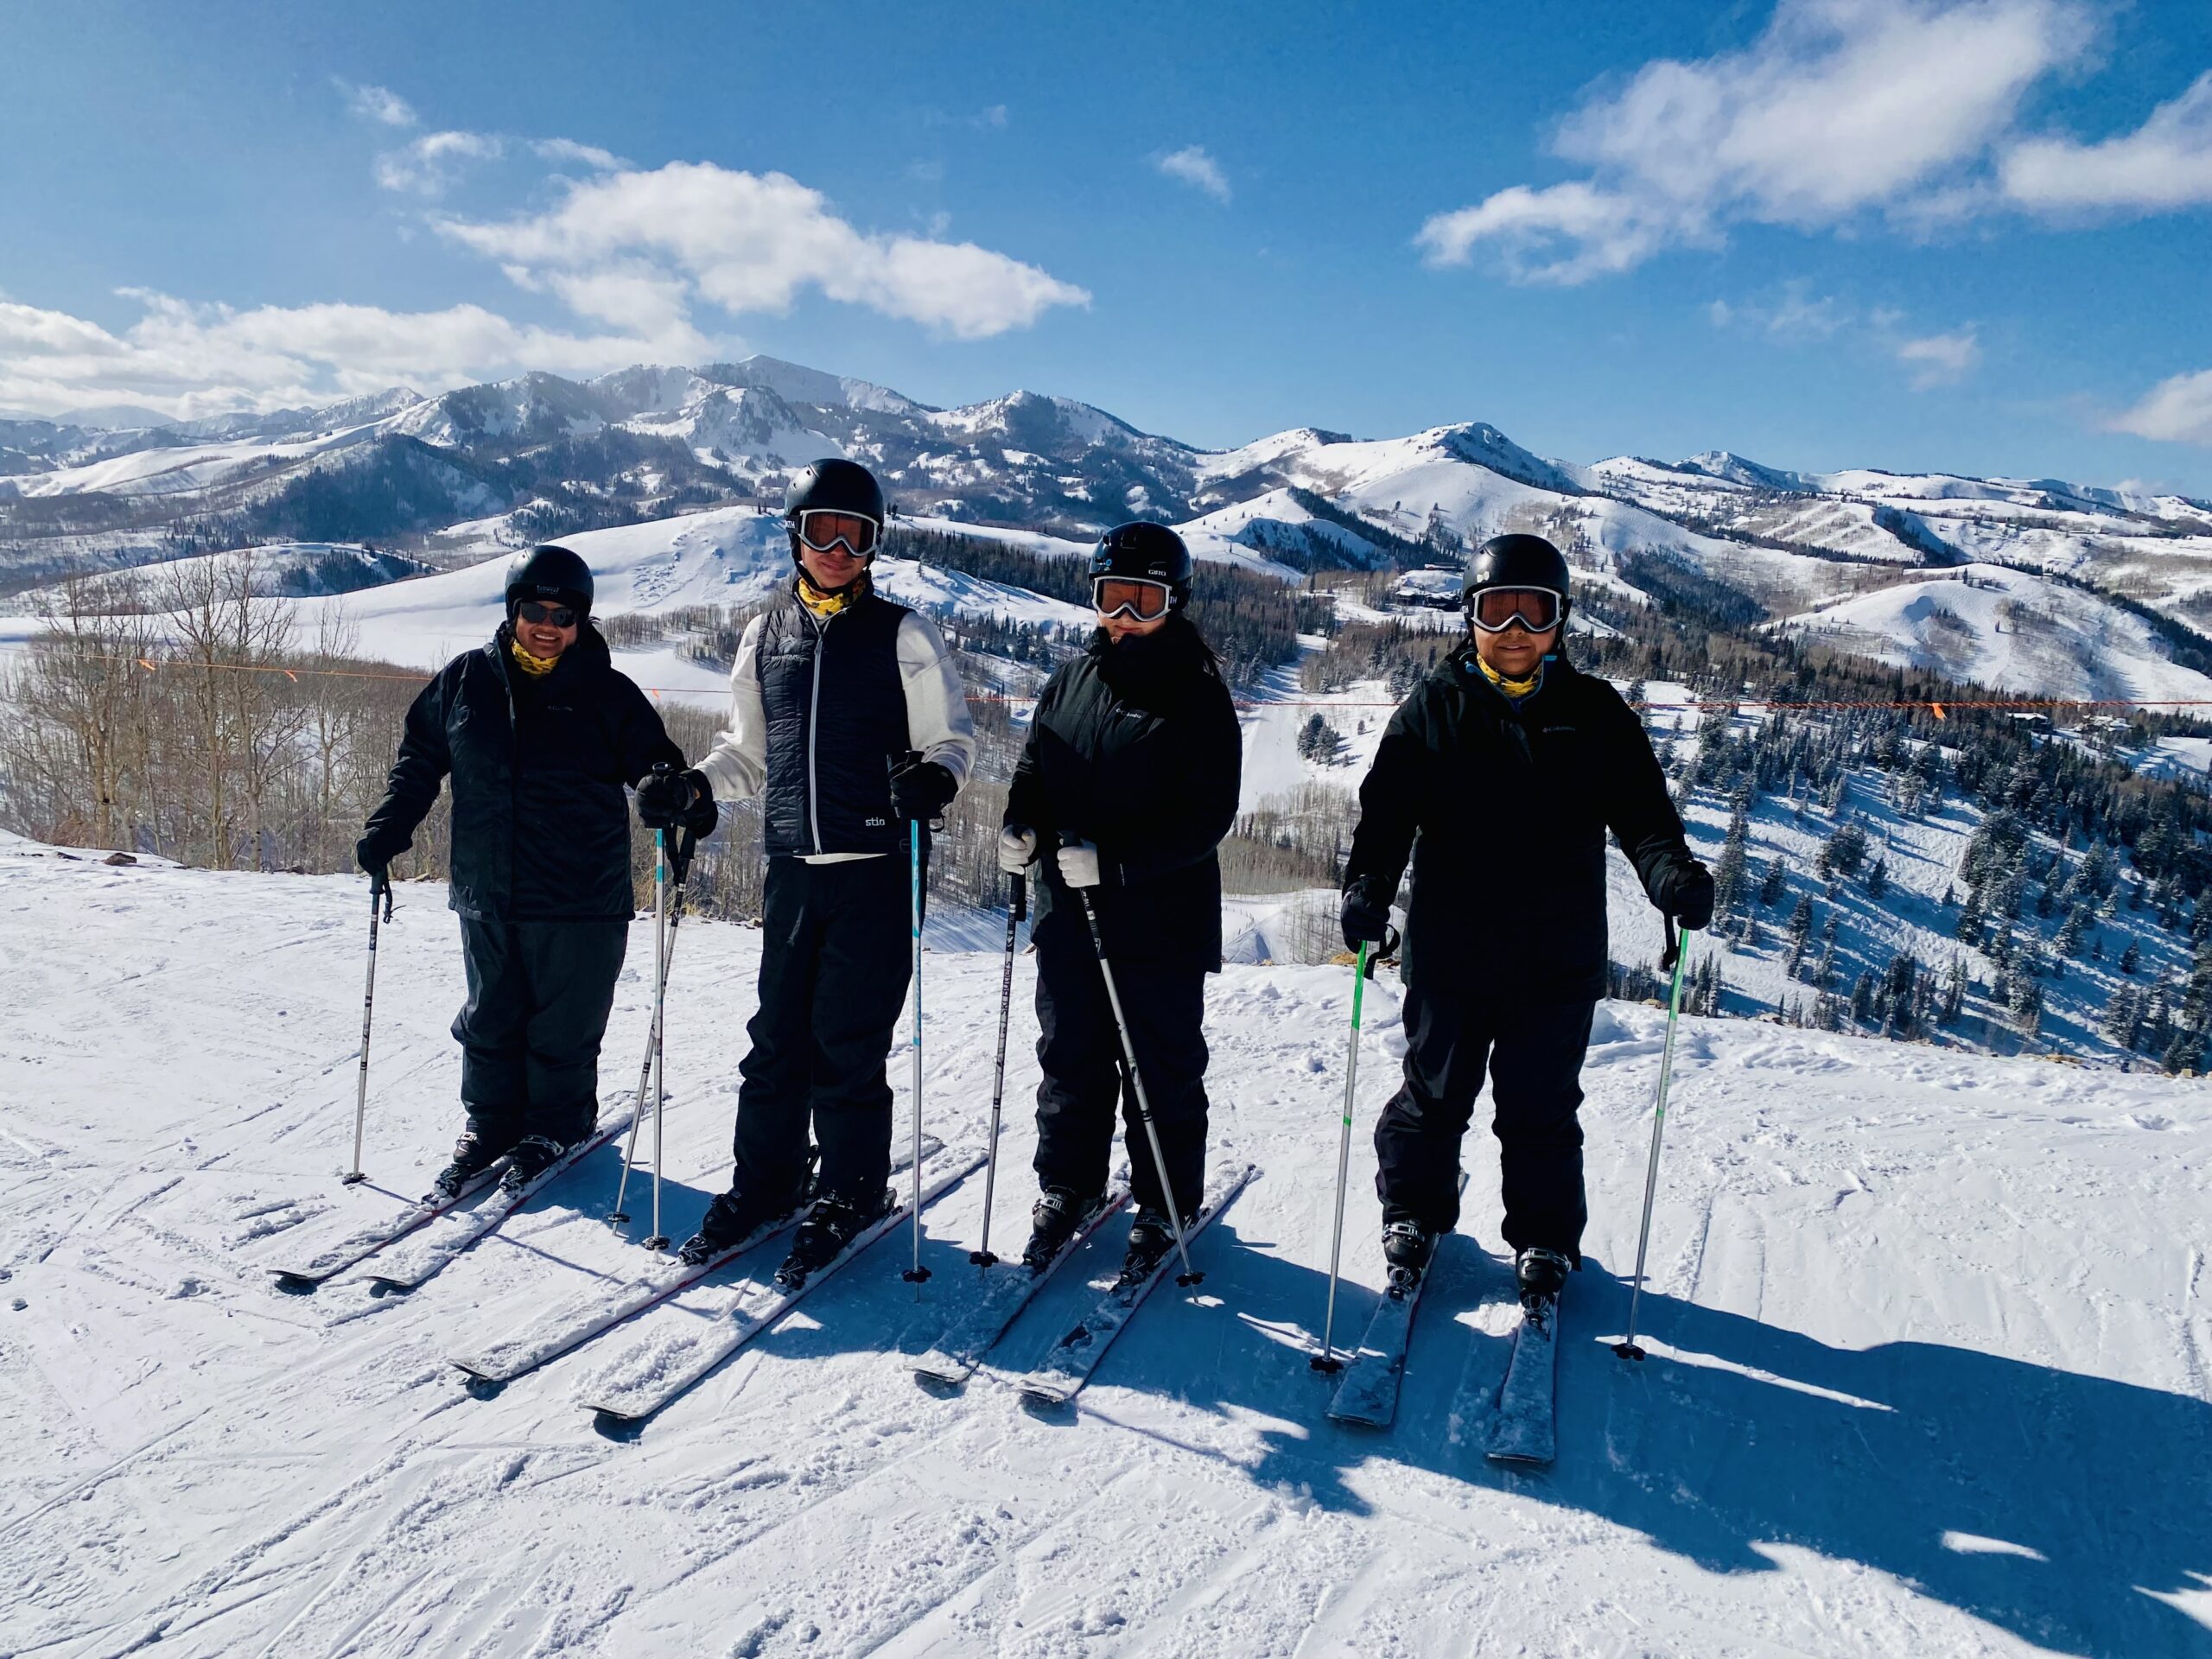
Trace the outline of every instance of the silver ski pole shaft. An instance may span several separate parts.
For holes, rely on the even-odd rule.
[[[1196,1285],[1205,1277],[1191,1267],[1180,1205],[1173,1192],[1162,1148],[1108,957],[1090,889],[1083,889],[1083,901],[1109,1001],[1117,1027],[1127,1070],[1173,1229],[1176,1246],[1182,1266],[1178,1285]]]
[[[656,1251],[665,1249],[670,1243],[661,1226],[661,1199],[664,1090],[664,1019],[666,983],[673,930],[670,921],[667,830],[655,831],[656,863],[655,881],[657,951],[654,1012],[652,1025],[652,1051],[653,1135],[652,1232],[644,1246]]]
[[[1676,928],[1672,941],[1675,955],[1671,988],[1656,1099],[1640,1236],[1626,1338],[1613,1349],[1621,1358],[1643,1361],[1647,1356],[1635,1339],[1656,1191],[1674,1045],[1680,1009],[1687,945],[1687,929]]]
[[[912,1266],[901,1277],[915,1286],[915,1300],[920,1300],[922,1283],[931,1275],[920,1260],[922,1237],[921,1198],[923,1065],[922,1031],[923,1015],[922,983],[923,899],[922,823],[918,817],[910,821],[910,879],[912,940]]]
[[[1017,946],[1018,927],[1026,912],[1026,883],[1020,874],[1011,874],[1006,944],[1002,968],[1001,1003],[998,1028],[994,1087],[990,1113],[982,1242],[969,1260],[980,1268],[988,1268],[999,1260],[989,1249],[989,1236],[1000,1135],[1014,962]]]
[[[659,1026],[661,1011],[657,1001],[633,1099],[632,1122],[626,1141],[623,1173],[619,1183],[616,1204],[606,1218],[610,1225],[626,1224],[631,1218],[624,1208],[628,1179],[634,1166],[636,1152],[650,1095],[654,1061],[659,1048]],[[662,919],[657,904],[655,939],[657,982],[664,978],[668,956],[672,945],[672,935],[663,931]]]
[[[1357,951],[1347,1061],[1347,1075],[1343,1108],[1330,1269],[1322,1351],[1309,1362],[1315,1370],[1331,1373],[1342,1369],[1343,1362],[1333,1356],[1332,1338],[1339,1274],[1362,1018],[1363,985],[1366,978],[1369,943],[1362,940]]]
[[[342,1184],[358,1184],[365,1179],[362,1164],[373,1002],[373,994],[379,925],[378,900],[382,900],[384,918],[389,918],[392,902],[388,876],[372,880],[364,1013],[357,1089],[357,1109],[352,1169]]]

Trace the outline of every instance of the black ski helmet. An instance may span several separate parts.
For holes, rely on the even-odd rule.
[[[1531,534],[1510,533],[1495,537],[1478,548],[1471,558],[1462,595],[1462,607],[1471,616],[1476,594],[1485,588],[1522,587],[1548,588],[1560,595],[1560,626],[1564,629],[1572,605],[1569,569],[1560,550],[1546,538]]]
[[[842,458],[824,458],[812,462],[795,478],[787,497],[784,518],[795,525],[798,516],[804,511],[829,511],[866,518],[876,524],[880,533],[886,518],[884,497],[879,482],[866,467]]]
[[[546,601],[570,607],[583,615],[589,615],[595,593],[593,575],[582,559],[569,549],[554,543],[537,546],[512,563],[505,579],[505,601],[511,619],[518,603],[525,600]]]
[[[1090,573],[1093,579],[1109,576],[1162,582],[1170,588],[1170,610],[1179,610],[1189,598],[1195,571],[1194,561],[1182,538],[1170,527],[1151,521],[1132,521],[1110,529],[1101,538],[1093,553]]]

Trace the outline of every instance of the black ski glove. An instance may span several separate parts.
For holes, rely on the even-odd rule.
[[[392,860],[406,853],[411,847],[411,834],[402,834],[388,827],[381,829],[369,828],[357,843],[356,858],[358,866],[372,878],[372,888],[379,890],[389,886],[388,866]]]
[[[678,772],[657,771],[640,781],[637,787],[637,812],[642,826],[664,831],[687,827],[701,838],[712,833],[719,817],[709,780],[696,768]]]
[[[1356,952],[1362,944],[1383,944],[1391,932],[1388,898],[1378,901],[1370,896],[1370,889],[1365,882],[1356,882],[1344,893],[1341,915],[1342,931],[1347,949]]]
[[[1715,899],[1715,888],[1712,875],[1702,863],[1693,860],[1675,874],[1665,908],[1674,923],[1690,931],[1702,931],[1712,922]]]
[[[900,819],[932,820],[939,816],[957,793],[959,785],[947,768],[938,763],[912,759],[893,767],[888,778],[893,813]]]

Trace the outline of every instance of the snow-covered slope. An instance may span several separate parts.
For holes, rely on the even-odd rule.
[[[1905,582],[1788,619],[1781,626],[1842,649],[1900,665],[1932,671],[1955,680],[2031,696],[2071,699],[2183,700],[2212,706],[2212,677],[2172,662],[2172,648],[2147,622],[2091,593],[2030,573],[1977,563],[1930,580]]]
[[[489,1397],[472,1397],[445,1357],[642,1259],[603,1223],[619,1165],[603,1154],[412,1297],[376,1297],[357,1281],[288,1298],[264,1269],[295,1238],[416,1190],[456,1126],[458,947],[436,890],[405,886],[380,955],[365,1189],[347,1189],[364,890],[360,883],[68,862],[19,842],[0,847],[0,1383],[11,1447],[0,1489],[1,1646],[22,1653],[967,1656],[1075,1659],[1447,1653],[2183,1656],[2212,1648],[2212,1532],[2201,1489],[2212,1458],[2212,1147],[2202,1085],[1724,1022],[1684,1022],[1642,1325],[1651,1360],[1631,1368],[1607,1351],[1625,1317],[1661,1015],[1640,1006],[1601,1008],[1586,1076],[1592,1228],[1565,1306],[1555,1467],[1503,1473],[1478,1449],[1510,1322],[1491,1143],[1471,1135],[1465,1237],[1446,1248],[1416,1332],[1395,1431],[1338,1429],[1306,1357],[1323,1309],[1350,976],[1344,969],[1232,968],[1208,986],[1215,1151],[1266,1171],[1199,1250],[1205,1285],[1148,1304],[1072,1414],[1033,1414],[1005,1386],[1079,1310],[1080,1285],[1056,1285],[961,1395],[924,1393],[892,1357],[927,1344],[966,1295],[982,1183],[970,1179],[931,1211],[920,1300],[885,1246],[639,1434],[599,1433],[574,1396],[606,1356],[588,1351]],[[721,1182],[760,935],[689,923],[671,990],[666,1222],[680,1236]],[[929,1127],[956,1143],[983,1129],[999,967],[994,954],[930,954]],[[1369,989],[1340,1327],[1358,1328],[1379,1283],[1366,1128],[1394,1081],[1399,991],[1387,972]],[[1028,1192],[1031,967],[1019,970],[996,1242],[1015,1233]],[[652,948],[641,925],[618,994],[605,1082],[626,1082],[645,1033]]]

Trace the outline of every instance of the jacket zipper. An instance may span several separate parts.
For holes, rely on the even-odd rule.
[[[816,751],[818,726],[819,693],[828,620],[815,619],[810,612],[808,619],[817,634],[813,662],[807,742],[808,807],[809,824],[817,855],[824,851],[819,832],[818,793],[816,777]]]

